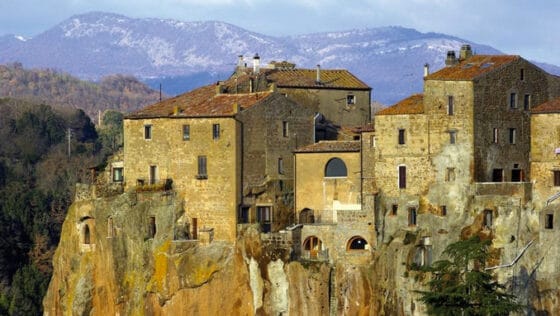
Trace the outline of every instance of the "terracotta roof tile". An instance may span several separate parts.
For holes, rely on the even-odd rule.
[[[208,85],[170,99],[164,100],[127,115],[127,118],[166,117],[174,116],[175,117],[196,117],[219,116],[233,116],[236,112],[237,107],[244,109],[248,108],[256,104],[271,95],[271,91],[246,94],[218,94],[215,85]]]
[[[536,114],[555,113],[560,113],[560,97],[553,99],[539,105],[533,108],[531,111],[532,114]]]
[[[317,70],[309,69],[287,69],[283,70],[277,69],[267,71],[267,79],[270,81],[275,83],[279,87],[324,88],[353,89],[369,89],[371,88],[347,70],[329,69],[320,69],[320,82],[316,82]]]
[[[361,141],[320,141],[320,142],[299,148],[294,151],[297,153],[306,153],[329,152],[359,152],[361,147]]]
[[[393,115],[414,114],[420,114],[424,113],[423,98],[423,94],[415,94],[391,106],[379,111],[375,114],[376,116],[383,115]]]
[[[425,80],[471,80],[491,72],[522,57],[515,55],[475,55],[453,66],[446,67],[425,77]]]

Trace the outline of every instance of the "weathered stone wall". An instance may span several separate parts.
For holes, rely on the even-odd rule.
[[[213,228],[215,238],[219,240],[235,241],[236,215],[241,196],[241,140],[239,123],[232,118],[163,118],[159,119],[124,119],[124,172],[125,188],[129,190],[135,188],[138,179],[143,179],[147,184],[149,180],[150,166],[157,166],[157,179],[172,179],[173,187],[184,200],[186,215],[189,219],[197,218],[199,229]],[[202,155],[207,157],[207,178],[198,178],[198,158]],[[152,136],[150,140],[144,139],[144,127],[147,123],[152,125]],[[213,139],[212,128],[213,124],[220,124],[220,138]],[[183,140],[183,125],[190,125],[190,140]]]
[[[537,209],[542,209],[545,205],[547,200],[555,194],[560,192],[560,187],[554,187],[553,171],[556,170],[560,171],[560,154],[555,153],[556,148],[560,148],[560,113],[551,113],[547,114],[533,114],[531,118],[531,176],[533,183],[533,201]]]
[[[296,153],[295,163],[296,173],[296,201],[295,208],[298,219],[301,211],[306,208],[313,210],[315,214],[315,220],[318,222],[330,220],[320,218],[319,215],[323,210],[330,211],[338,209],[360,209],[361,195],[360,152],[329,152],[321,153],[317,152],[315,153]],[[325,177],[325,168],[328,161],[334,158],[339,158],[345,163],[347,170],[347,177]],[[335,218],[329,219],[336,222]]]
[[[309,108],[313,111],[322,113],[329,120],[336,124],[343,126],[362,126],[371,122],[371,99],[369,90],[355,90],[333,89],[307,89],[285,88],[279,88],[278,92],[284,93],[289,97]],[[355,95],[355,104],[347,105],[347,95]]]

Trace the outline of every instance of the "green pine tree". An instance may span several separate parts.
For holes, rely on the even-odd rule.
[[[418,291],[421,296],[420,300],[427,305],[429,315],[457,315],[472,316],[507,315],[513,312],[522,310],[522,306],[516,303],[515,296],[505,292],[504,287],[496,282],[490,273],[485,270],[486,263],[490,256],[489,248],[490,240],[482,240],[477,236],[468,239],[456,242],[449,245],[443,253],[450,260],[440,260],[424,270],[432,273],[432,278],[428,283],[429,291]]]

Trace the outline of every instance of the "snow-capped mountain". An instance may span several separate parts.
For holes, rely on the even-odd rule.
[[[11,35],[0,37],[0,63],[19,61],[26,67],[56,68],[83,78],[97,79],[105,75],[118,73],[134,75],[156,86],[163,81],[166,92],[176,94],[227,76],[232,72],[236,64],[238,55],[245,55],[248,61],[256,52],[260,55],[262,63],[285,60],[296,63],[298,67],[312,68],[319,64],[324,68],[347,68],[373,88],[373,99],[388,105],[422,89],[423,65],[428,62],[433,70],[442,68],[447,50],[458,50],[462,44],[469,43],[477,53],[500,53],[493,48],[443,34],[419,32],[413,29],[398,27],[387,27],[282,37],[269,36],[246,30],[227,23],[214,21],[192,22],[158,19],[136,19],[109,13],[93,12],[72,17],[41,34],[33,38],[23,40]]]

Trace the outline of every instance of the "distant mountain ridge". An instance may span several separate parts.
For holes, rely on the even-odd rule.
[[[0,37],[0,63],[19,61],[26,67],[48,67],[62,70],[85,79],[96,79],[111,74],[119,73],[133,75],[149,83],[155,88],[163,82],[163,90],[169,94],[177,94],[228,76],[234,69],[238,55],[250,57],[258,52],[263,62],[287,60],[302,68],[312,68],[319,64],[324,68],[344,68],[350,70],[373,88],[373,99],[388,105],[422,89],[423,64],[429,63],[434,70],[442,68],[447,50],[458,50],[462,44],[470,43],[476,53],[499,54],[497,49],[444,34],[419,32],[415,30],[396,26],[279,37],[265,35],[249,31],[227,23],[214,21],[200,22],[189,22],[151,18],[137,19],[99,11],[74,16],[33,38],[24,40],[9,35]],[[546,70],[560,75],[560,68],[549,65],[540,66]]]

